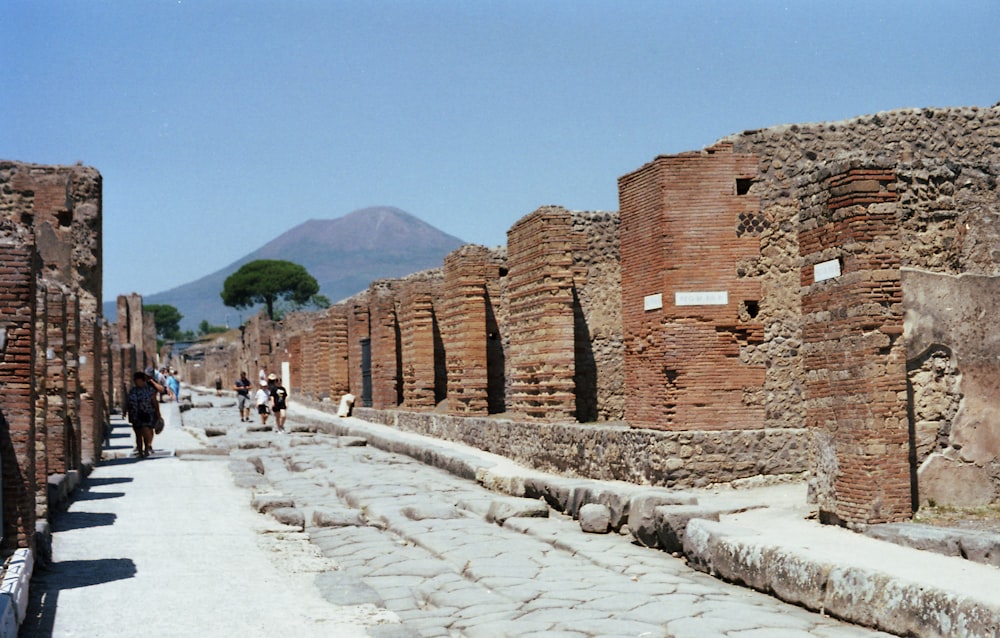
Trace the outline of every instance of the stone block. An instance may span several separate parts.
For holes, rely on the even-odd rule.
[[[664,551],[672,553],[682,552],[688,523],[692,519],[696,518],[719,522],[719,512],[714,510],[696,505],[658,505],[653,508],[653,526],[656,531],[657,545]],[[644,534],[648,534],[648,530],[644,530]]]
[[[590,503],[581,507],[578,514],[580,526],[582,531],[588,533],[607,534],[611,528],[611,513],[609,508],[605,504]]]
[[[295,503],[293,499],[283,495],[266,494],[253,497],[251,504],[254,509],[261,513],[267,513],[275,509],[282,508],[295,508]]]
[[[509,518],[530,518],[534,517],[547,518],[549,514],[549,508],[544,502],[535,499],[509,497],[493,499],[486,515],[486,520],[501,525]]]
[[[269,510],[269,514],[280,523],[303,530],[305,529],[305,517],[302,511],[293,507],[278,507]]]
[[[655,511],[657,507],[665,505],[691,505],[697,503],[697,499],[690,495],[679,492],[672,492],[665,490],[646,490],[633,495],[627,508],[628,526],[631,533],[637,542],[648,547],[655,547],[659,545],[658,534],[658,524]]]

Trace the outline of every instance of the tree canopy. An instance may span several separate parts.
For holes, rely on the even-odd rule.
[[[260,303],[265,305],[268,317],[273,320],[276,300],[286,300],[300,306],[310,302],[322,301],[322,296],[318,295],[319,285],[314,277],[301,265],[282,260],[255,260],[244,265],[234,273],[226,278],[221,296],[225,305],[239,309],[248,308]]]
[[[161,339],[168,340],[175,340],[179,338],[180,334],[180,328],[179,323],[183,316],[175,306],[167,304],[143,304],[143,310],[147,312],[152,312],[154,316],[154,322],[156,333]]]

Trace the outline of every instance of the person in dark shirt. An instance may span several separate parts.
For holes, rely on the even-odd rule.
[[[286,417],[287,403],[287,390],[280,384],[281,379],[272,373],[268,378],[269,391],[272,411],[275,417],[275,423],[276,431],[280,433],[285,433],[284,425]]]
[[[148,457],[152,452],[152,444],[154,436],[154,428],[160,416],[157,395],[158,391],[149,381],[146,374],[140,370],[134,373],[134,386],[129,392],[127,398],[127,417],[134,430],[137,444],[136,448],[138,456],[142,458]]]
[[[246,422],[250,421],[250,400],[249,393],[250,383],[245,370],[234,384],[237,395],[237,406],[241,422]]]

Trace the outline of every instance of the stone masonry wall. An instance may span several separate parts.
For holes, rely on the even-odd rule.
[[[624,378],[624,344],[622,336],[621,277],[619,238],[619,216],[614,212],[571,212],[572,232],[576,245],[573,255],[574,263],[575,373],[576,419],[581,422],[623,420],[625,411]]]

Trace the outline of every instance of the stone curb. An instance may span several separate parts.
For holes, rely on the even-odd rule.
[[[749,529],[701,519],[693,519],[688,523],[684,549],[691,565],[714,576],[773,595],[782,600],[858,624],[901,635],[953,637],[958,636],[993,636],[1000,625],[1000,604],[986,592],[980,597],[959,594],[922,582],[914,582],[861,565],[820,561],[802,549],[769,543],[758,533]]]
[[[9,560],[0,582],[0,635],[5,638],[9,636],[16,637],[19,627],[23,622],[26,616],[29,599],[29,585],[34,566],[34,558],[30,549],[22,548],[15,551]],[[13,633],[9,633],[11,622],[13,622]]]

